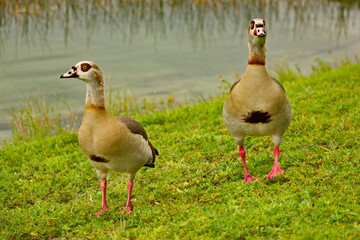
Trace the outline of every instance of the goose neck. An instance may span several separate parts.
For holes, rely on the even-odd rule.
[[[265,65],[266,61],[266,48],[263,46],[254,46],[249,44],[249,49],[248,64],[251,65]]]
[[[96,83],[90,82],[85,86],[87,86],[86,103],[86,107],[96,108],[105,109],[105,103],[104,88],[104,84],[102,83]]]

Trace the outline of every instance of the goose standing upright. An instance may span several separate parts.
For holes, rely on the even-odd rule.
[[[106,199],[106,190],[107,184],[106,179],[109,170],[113,170],[126,173],[129,180],[127,185],[128,195],[126,206],[121,212],[132,212],[131,207],[131,194],[133,187],[133,180],[137,171],[144,166],[154,167],[155,155],[158,155],[158,151],[152,146],[144,129],[137,121],[127,117],[116,117],[106,112],[105,107],[104,84],[103,75],[101,70],[94,62],[88,61],[81,61],[75,65],[67,72],[61,75],[60,78],[76,78],[86,83],[87,90],[86,97],[86,103],[82,122],[78,134],[78,140],[81,148],[96,171],[100,179],[100,184],[102,192],[102,210],[96,213],[97,216],[103,215],[101,211],[105,211],[109,209]]]
[[[250,175],[246,166],[245,150],[243,144],[246,136],[271,136],[275,147],[273,154],[275,160],[271,171],[266,177],[266,179],[273,178],[284,171],[279,167],[278,159],[280,152],[279,146],[282,140],[282,137],[290,123],[292,114],[290,103],[281,84],[275,79],[270,77],[265,67],[266,53],[265,43],[267,32],[265,25],[265,20],[257,18],[252,20],[248,29],[248,45],[249,51],[248,60],[248,64],[242,79],[235,83],[232,87],[223,107],[223,120],[230,133],[234,136],[235,140],[239,146],[239,154],[242,160],[244,169],[244,182],[248,182],[259,179]]]

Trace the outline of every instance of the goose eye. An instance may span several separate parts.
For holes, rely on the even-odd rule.
[[[82,63],[84,64],[81,64],[81,70],[84,72],[90,71],[88,70],[91,68],[90,64],[86,63]]]

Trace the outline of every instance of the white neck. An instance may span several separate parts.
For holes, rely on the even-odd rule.
[[[86,99],[86,106],[91,105],[95,107],[101,108],[105,109],[105,104],[104,87],[103,82],[100,83],[91,81],[93,82],[88,82],[86,85],[87,90]]]

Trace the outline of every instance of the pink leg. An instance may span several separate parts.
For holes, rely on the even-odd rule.
[[[278,161],[278,159],[280,152],[279,146],[276,146],[274,150],[274,157],[275,159],[274,164],[271,171],[270,172],[266,177],[266,179],[269,179],[274,178],[279,174],[285,173],[284,172],[280,167]]]
[[[102,211],[107,211],[109,208],[107,204],[106,197],[106,189],[107,185],[106,178],[102,178],[104,179],[100,179],[100,185],[102,193],[102,208],[101,211],[96,213],[94,214],[98,217],[102,215]]]
[[[128,194],[127,203],[124,209],[120,211],[120,213],[125,212],[131,213],[133,211],[130,209],[131,205],[130,207],[131,203],[131,194],[133,187],[133,181],[131,180],[129,180],[127,186]]]
[[[246,164],[246,156],[245,158],[246,153],[244,148],[243,146],[239,146],[239,154],[242,160],[243,165],[244,169],[244,177],[245,183],[255,180],[261,180],[259,179],[258,179],[250,175],[248,172]]]

